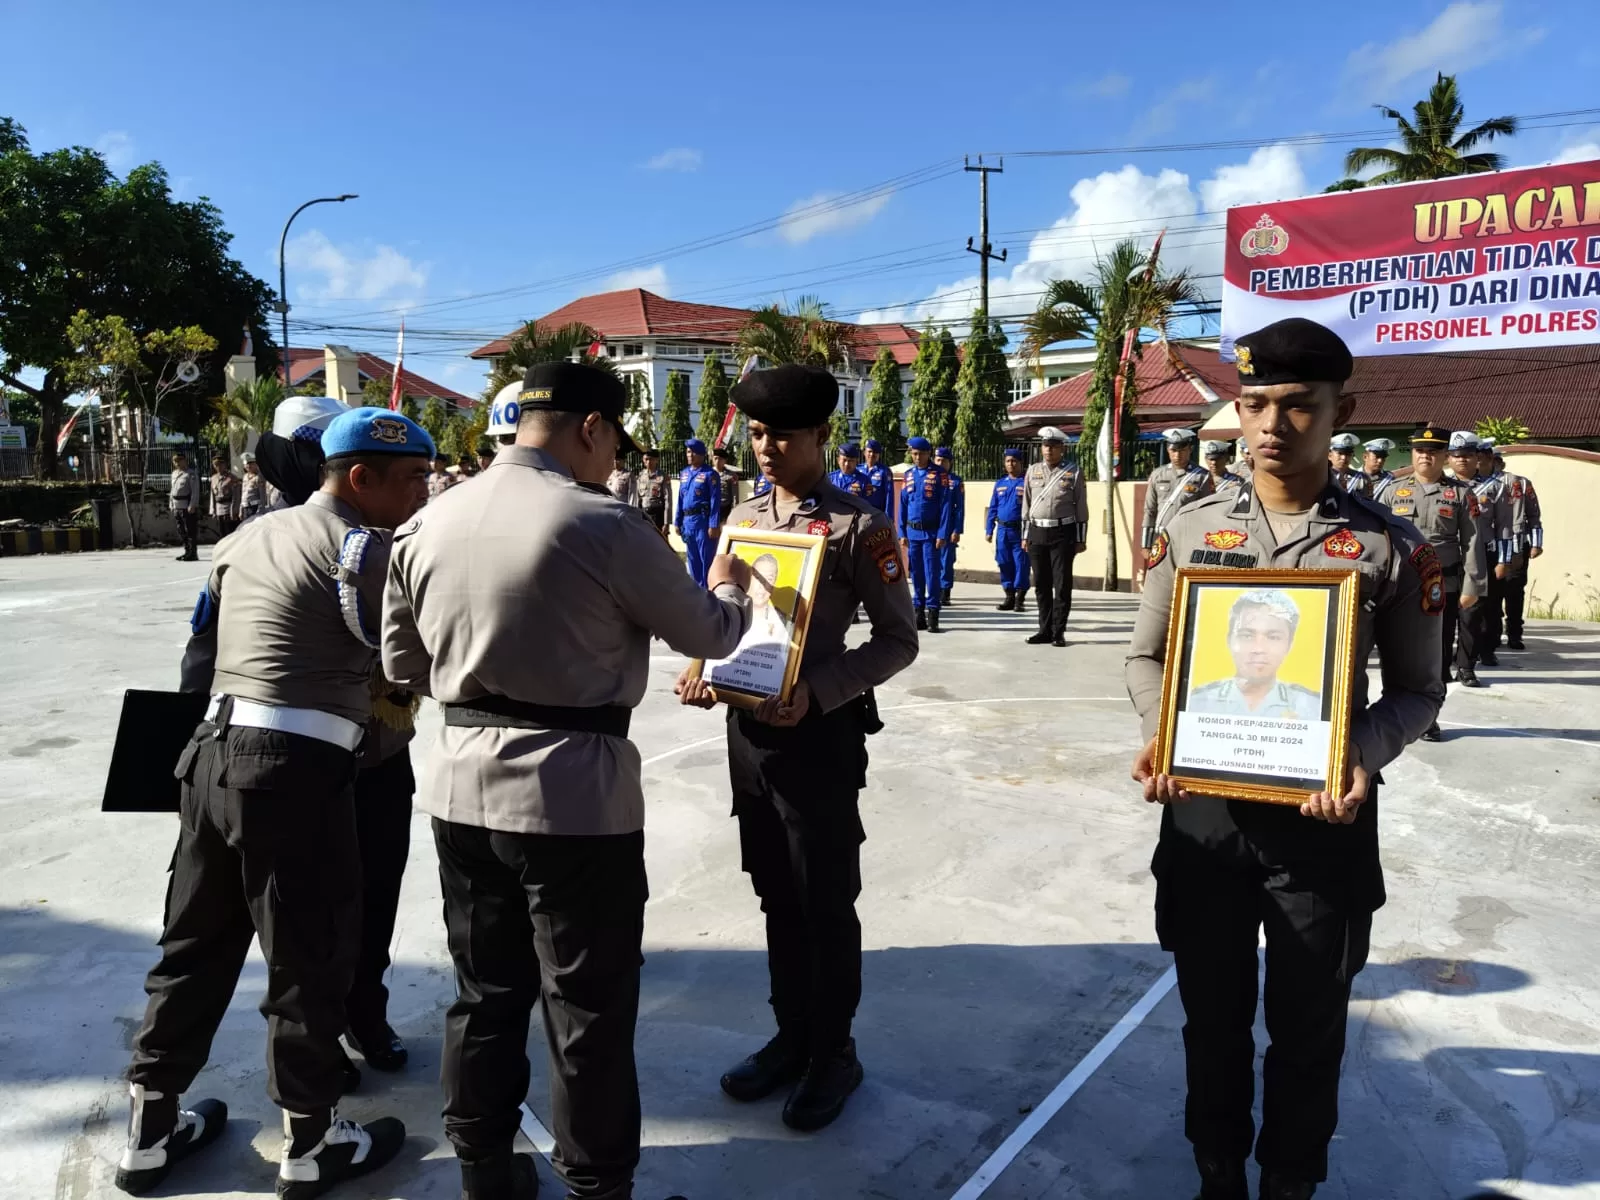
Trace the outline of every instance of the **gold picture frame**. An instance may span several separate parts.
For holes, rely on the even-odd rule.
[[[774,694],[787,704],[797,681],[827,543],[827,536],[743,527],[724,528],[717,553],[734,554],[752,564],[752,620],[738,647],[725,659],[692,661],[689,676],[707,680],[717,701],[752,711]]]
[[[1171,776],[1190,793],[1296,806],[1321,791],[1337,792],[1343,787],[1351,716],[1360,586],[1358,570],[1178,569],[1169,621],[1156,759],[1156,772]]]

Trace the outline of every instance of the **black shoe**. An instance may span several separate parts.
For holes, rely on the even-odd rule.
[[[473,1163],[461,1162],[462,1189],[461,1200],[535,1200],[539,1191],[539,1182],[532,1156],[527,1154],[509,1154]]]
[[[1203,1157],[1197,1154],[1196,1163],[1201,1179],[1201,1190],[1195,1200],[1249,1200],[1247,1180],[1244,1161],[1229,1161]]]
[[[1018,592],[1015,599],[1014,612],[1021,613],[1025,611],[1025,602],[1026,592]]]
[[[936,609],[930,609],[927,614],[928,628],[929,632],[936,633],[940,632],[939,624],[940,610]]]
[[[1421,740],[1429,742],[1442,742],[1442,733],[1438,724],[1434,722],[1421,736]]]
[[[375,1171],[393,1159],[403,1147],[406,1129],[399,1119],[384,1117],[363,1125],[348,1120],[292,1116],[284,1112],[285,1140],[275,1194],[283,1200],[310,1200],[327,1192],[339,1183]]]
[[[343,1057],[341,1085],[341,1095],[347,1095],[356,1091],[360,1086],[362,1074],[341,1046],[341,1053]]]
[[[799,1080],[806,1070],[807,1056],[798,1040],[779,1034],[759,1050],[722,1076],[719,1085],[727,1095],[742,1102],[751,1102],[766,1098],[782,1088]]]
[[[928,628],[926,615],[924,609],[918,608],[916,611],[916,629],[920,631],[924,631]]]
[[[1051,643],[1054,647],[1061,648],[1067,646],[1067,642],[1063,635],[1058,634],[1051,639]]]
[[[133,1195],[142,1195],[161,1184],[173,1166],[218,1139],[227,1123],[228,1110],[223,1102],[212,1099],[201,1100],[188,1110],[178,1108],[178,1097],[149,1091],[141,1085],[130,1085],[131,1104],[128,1141],[116,1168],[114,1183],[120,1190]]]
[[[1026,639],[1026,644],[1033,645],[1042,645],[1051,643],[1053,640],[1051,635],[1046,632],[1039,632]]]
[[[1507,640],[1505,648],[1514,651],[1522,651],[1526,649],[1524,642],[1520,639]]]
[[[1497,657],[1492,651],[1483,651],[1479,657],[1479,665],[1494,667],[1499,665]]]
[[[1269,1170],[1263,1170],[1261,1180],[1260,1195],[1261,1200],[1311,1200],[1317,1185],[1313,1182],[1290,1179]]]
[[[1474,670],[1470,668],[1466,670],[1458,673],[1458,680],[1464,687],[1475,688],[1480,688],[1484,686],[1476,675]]]
[[[942,591],[942,595],[941,600],[942,604],[947,605],[951,603],[952,594],[953,588],[944,588]]]
[[[402,1041],[388,1024],[384,1024],[381,1030],[366,1036],[358,1036],[353,1031],[347,1034],[347,1039],[353,1049],[360,1053],[369,1066],[382,1072],[396,1072],[402,1070],[408,1062],[408,1052]]]
[[[865,1074],[856,1054],[854,1041],[850,1038],[843,1049],[835,1052],[814,1054],[798,1084],[785,1105],[782,1116],[785,1125],[800,1132],[816,1132],[832,1123],[842,1112],[849,1097],[862,1083]]]
[[[1002,602],[996,606],[997,611],[1013,611],[1016,599],[1014,592],[1006,591]]]

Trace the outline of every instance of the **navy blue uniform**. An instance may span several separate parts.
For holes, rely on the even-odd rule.
[[[948,474],[939,468],[931,465],[925,468],[911,467],[904,473],[898,518],[899,536],[907,545],[909,563],[914,589],[914,605],[917,610],[928,609],[937,612],[941,606],[941,563],[938,543],[948,538],[953,507]]]
[[[720,529],[721,480],[717,473],[709,467],[684,467],[680,475],[680,489],[678,497],[676,527],[686,546],[689,574],[702,586],[706,584],[710,561],[715,553],[716,540],[711,531]]]
[[[891,490],[894,485],[894,474],[888,466],[880,463],[876,465],[864,465],[858,468],[858,472],[864,476],[870,486],[871,490],[865,497],[872,505],[881,511],[887,512]]]
[[[946,476],[950,492],[951,513],[948,525],[949,530],[942,553],[941,583],[944,590],[952,590],[955,580],[954,576],[957,548],[956,540],[964,529],[965,513],[964,480],[953,472],[947,471]]]
[[[1030,585],[1030,558],[1028,552],[1022,549],[1022,502],[1025,480],[1023,476],[1006,476],[997,481],[985,512],[985,535],[995,539],[997,561],[1002,587],[1007,592],[1026,592]]]
[[[852,471],[837,470],[829,474],[828,479],[833,486],[861,500],[872,503],[872,485],[862,470],[858,468]]]

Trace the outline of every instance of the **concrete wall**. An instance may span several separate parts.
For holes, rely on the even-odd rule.
[[[990,582],[998,586],[999,578],[993,545],[984,541],[984,513],[994,488],[994,480],[969,480],[965,482],[966,502],[965,520],[956,563],[959,577],[976,582]],[[1102,587],[1107,553],[1106,487],[1103,482],[1090,481],[1087,485],[1089,518],[1085,549],[1074,561],[1074,582],[1076,587],[1097,590]],[[1140,511],[1136,506],[1136,493],[1143,483],[1122,481],[1116,484],[1115,521],[1119,591],[1129,591],[1136,566],[1131,547],[1137,546]],[[1137,565],[1142,567],[1142,550]]]
[[[1600,605],[1600,549],[1591,529],[1585,527],[1594,514],[1591,507],[1600,493],[1600,453],[1560,447],[1525,445],[1504,448],[1507,470],[1533,481],[1541,504],[1544,533],[1544,553],[1530,563],[1528,604],[1531,612],[1537,602],[1554,603],[1556,617],[1595,619]]]

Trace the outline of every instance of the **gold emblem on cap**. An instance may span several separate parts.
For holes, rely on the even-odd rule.
[[[391,418],[379,417],[372,420],[369,427],[370,434],[374,440],[384,443],[402,445],[407,442],[407,433],[405,424],[401,421]]]
[[[1286,229],[1275,224],[1269,214],[1263,214],[1252,228],[1246,231],[1240,242],[1240,252],[1249,259],[1259,256],[1275,256],[1283,253],[1289,245],[1290,237]]]
[[[1235,351],[1237,362],[1237,370],[1240,375],[1253,375],[1255,371],[1250,346],[1236,346]]]
[[[519,401],[526,402],[552,399],[552,389],[547,387],[531,388],[522,390],[519,395]]]

